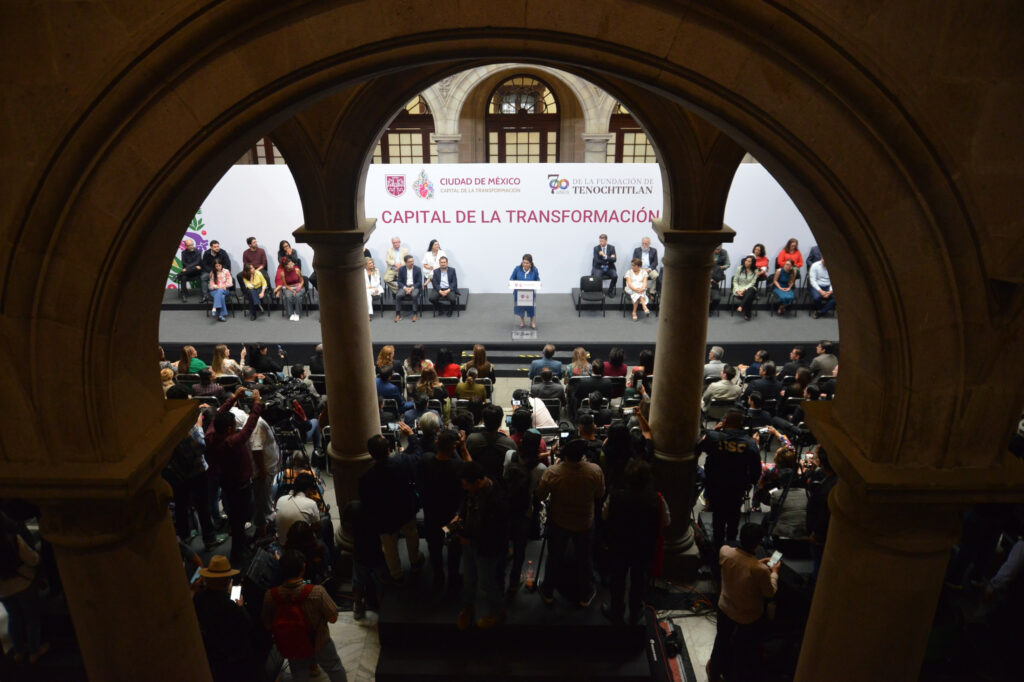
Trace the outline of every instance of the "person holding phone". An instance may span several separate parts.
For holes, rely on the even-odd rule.
[[[740,547],[724,546],[719,550],[719,562],[721,569],[721,591],[717,607],[717,632],[712,652],[706,667],[709,682],[720,681],[724,672],[728,680],[753,680],[759,675],[758,658],[761,623],[764,614],[765,600],[775,595],[778,585],[778,578],[781,562],[777,561],[769,568],[769,558],[759,559],[753,556],[764,535],[760,524],[747,523],[740,530]]]
[[[257,652],[257,631],[239,596],[235,596],[234,589],[240,596],[240,586],[233,586],[235,578],[241,572],[233,567],[226,556],[216,555],[211,558],[208,567],[197,569],[202,585],[193,598],[195,610],[212,675],[213,680],[261,679],[261,662]]]

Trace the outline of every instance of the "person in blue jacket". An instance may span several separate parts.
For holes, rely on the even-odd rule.
[[[511,281],[539,281],[540,279],[538,270],[534,266],[532,255],[528,253],[523,255],[521,263],[514,270],[510,278]],[[535,316],[535,306],[520,306],[515,304],[517,292],[513,292],[514,312],[520,319],[520,327],[525,327],[525,317],[530,317],[530,327],[536,329]]]

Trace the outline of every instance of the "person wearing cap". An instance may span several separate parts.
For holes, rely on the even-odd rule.
[[[550,495],[548,534],[549,546],[548,564],[540,593],[546,604],[552,604],[555,582],[568,583],[561,576],[567,568],[566,557],[568,545],[572,543],[576,559],[576,584],[580,607],[588,607],[596,595],[593,579],[592,553],[595,506],[605,495],[604,474],[597,464],[582,461],[587,449],[586,441],[572,440],[565,446],[563,458],[545,471],[536,489],[535,495],[541,501]]]
[[[229,598],[234,579],[241,572],[232,567],[228,558],[222,555],[213,555],[207,567],[198,569],[203,586],[194,596],[193,603],[214,682],[221,682],[263,679],[262,663],[257,653],[257,631],[247,611],[239,604]]]

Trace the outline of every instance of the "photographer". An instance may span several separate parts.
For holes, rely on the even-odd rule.
[[[477,627],[484,630],[492,628],[504,620],[503,592],[498,577],[503,575],[509,540],[509,511],[508,502],[502,488],[484,474],[482,467],[475,462],[467,462],[461,467],[460,480],[466,495],[458,514],[450,521],[463,548],[465,571],[462,598],[463,607],[458,616],[457,627],[461,630],[467,630],[473,621],[478,588],[484,595],[487,610],[485,615],[477,621]]]
[[[757,443],[743,431],[743,413],[734,409],[728,411],[723,420],[716,425],[713,431],[708,431],[698,444],[697,452],[708,454],[704,466],[706,478],[705,498],[712,509],[713,542],[716,547],[720,547],[726,542],[735,541],[738,530],[741,506],[746,493],[750,486],[758,481],[761,471],[761,460]]]
[[[530,396],[529,392],[524,389],[518,389],[513,392],[512,404],[515,409],[523,408],[528,409],[531,413],[531,427],[536,428],[555,427],[557,424],[542,399]]]
[[[257,346],[257,352],[251,359],[251,365],[258,373],[273,373],[278,374],[283,372],[286,356],[285,352],[279,345],[273,354],[271,354],[269,345],[260,342]]]

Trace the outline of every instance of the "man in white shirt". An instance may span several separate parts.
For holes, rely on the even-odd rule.
[[[316,482],[312,475],[303,472],[296,477],[291,494],[283,496],[277,500],[276,509],[277,541],[283,545],[287,538],[288,532],[294,523],[298,521],[307,521],[316,531],[319,527],[320,521],[319,509],[315,500],[307,496],[307,492],[316,490]]]
[[[711,400],[718,399],[734,400],[738,398],[742,392],[741,389],[735,381],[737,374],[736,370],[733,366],[726,364],[723,368],[720,375],[720,380],[710,384],[705,391],[702,397],[702,403],[706,409],[709,405]]]
[[[827,313],[835,308],[835,298],[832,289],[829,274],[825,266],[825,261],[823,257],[809,268],[808,280],[811,286],[811,295],[816,308],[811,314],[816,320],[819,316]]]
[[[407,255],[404,260],[405,266],[399,269],[397,276],[398,289],[396,295],[396,310],[395,323],[401,319],[401,309],[403,301],[409,299],[413,314],[412,321],[416,322],[418,318],[419,304],[423,283],[421,269],[415,265],[413,256]]]
[[[401,240],[397,235],[391,238],[391,248],[385,252],[386,270],[383,276],[384,283],[391,289],[392,293],[397,293],[398,289],[397,274],[402,267],[409,250],[401,245]]]
[[[272,512],[272,492],[273,482],[279,469],[280,456],[273,428],[261,416],[248,442],[253,460],[253,514],[252,523],[258,538],[265,534],[268,519]],[[230,410],[234,416],[238,430],[243,428],[248,416],[241,408],[234,406]]]

